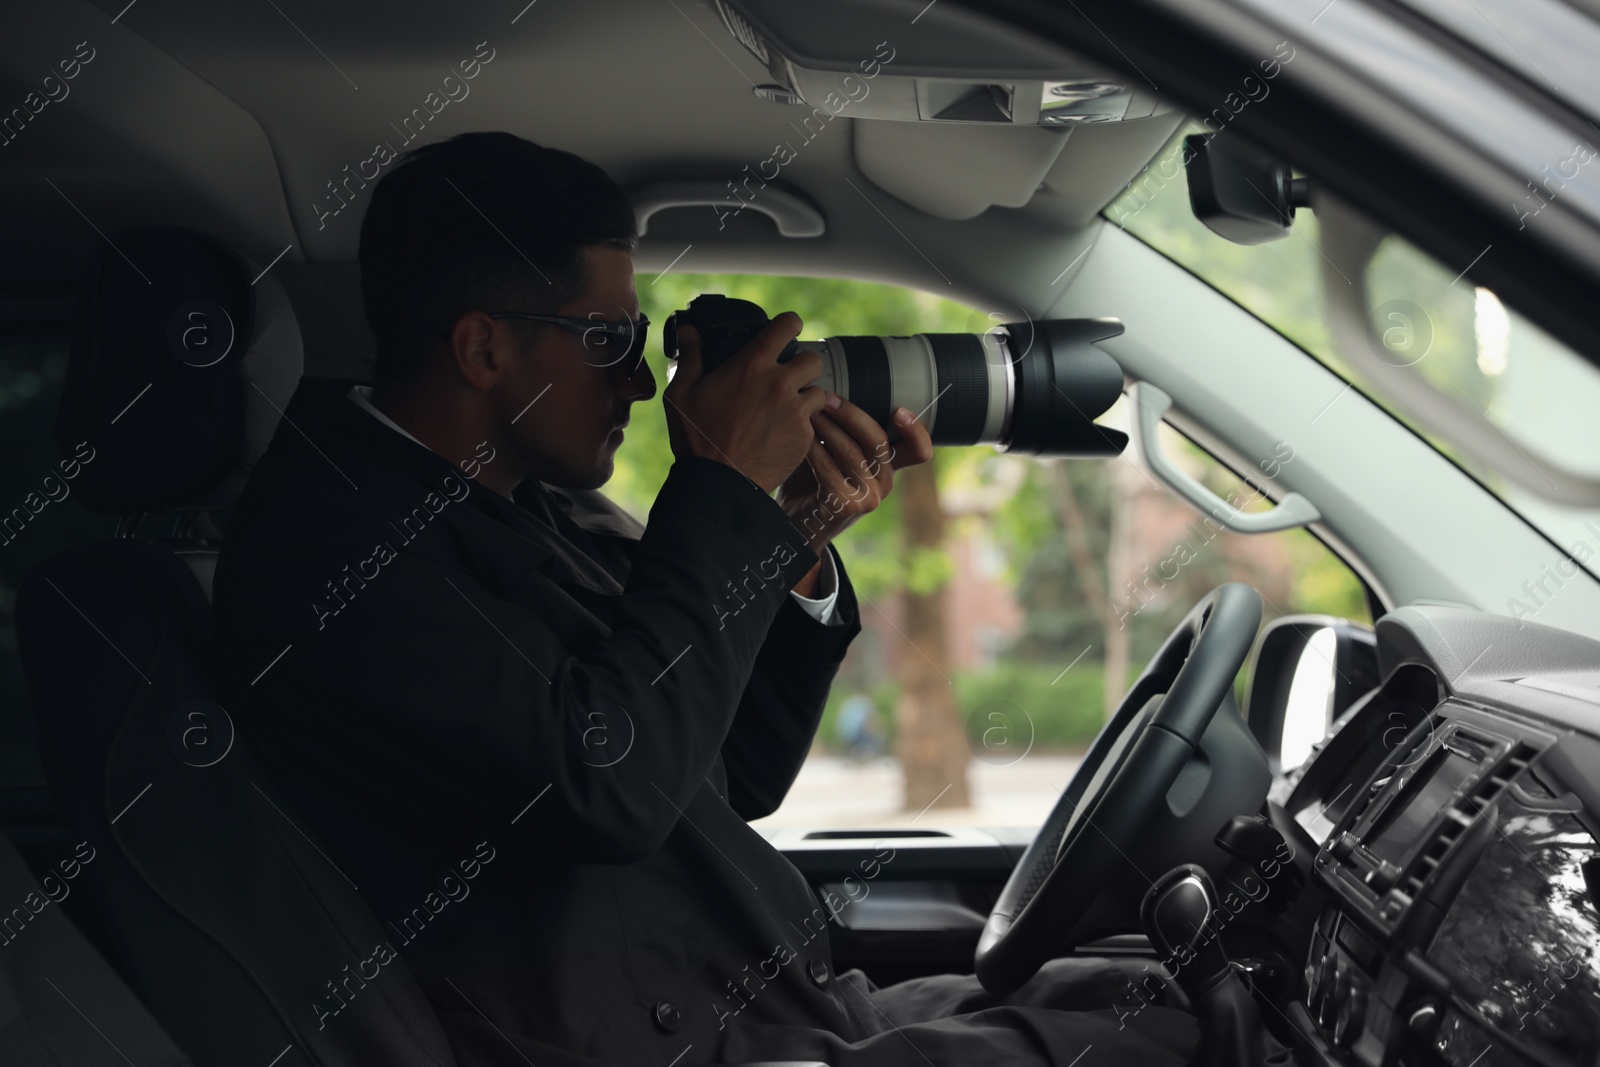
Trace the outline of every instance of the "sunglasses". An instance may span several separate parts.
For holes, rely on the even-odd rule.
[[[585,361],[595,366],[607,367],[624,362],[630,375],[642,364],[649,323],[647,316],[641,314],[638,320],[624,319],[615,321],[515,312],[488,313],[492,319],[516,319],[554,324],[581,337],[586,353],[593,358]]]

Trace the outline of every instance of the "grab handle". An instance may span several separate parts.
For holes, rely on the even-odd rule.
[[[1145,382],[1137,382],[1130,389],[1134,412],[1132,435],[1136,447],[1150,469],[1164,484],[1201,511],[1234,532],[1251,534],[1270,532],[1302,526],[1319,520],[1321,516],[1314,504],[1300,493],[1290,492],[1271,509],[1264,512],[1246,512],[1233,506],[1181,469],[1160,449],[1157,436],[1160,422],[1172,406],[1172,399],[1160,389]]]
[[[639,235],[645,234],[651,216],[660,211],[681,207],[711,207],[724,210],[718,213],[719,221],[746,208],[767,215],[774,222],[780,235],[787,237],[816,237],[825,233],[825,220],[816,205],[799,195],[772,185],[766,185],[756,191],[751,201],[732,200],[725,186],[709,181],[689,181],[654,185],[634,192],[630,197],[636,214]]]

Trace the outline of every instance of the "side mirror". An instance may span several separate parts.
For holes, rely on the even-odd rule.
[[[1288,166],[1236,138],[1194,134],[1186,137],[1184,159],[1192,212],[1206,227],[1227,240],[1244,245],[1254,245],[1283,238],[1289,235],[1296,209],[1310,204],[1308,181],[1292,177]]]
[[[1258,637],[1250,659],[1244,709],[1247,724],[1266,752],[1274,775],[1301,764],[1323,740],[1336,717],[1379,682],[1375,635],[1371,628],[1332,616],[1299,615],[1282,617],[1266,626]]]

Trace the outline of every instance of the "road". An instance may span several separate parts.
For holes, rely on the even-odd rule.
[[[920,829],[947,826],[1037,826],[1042,823],[1082,757],[1076,754],[1033,754],[1009,766],[997,766],[973,759],[968,770],[973,805],[964,809],[935,807],[923,813],[900,810],[904,782],[898,762],[887,758],[864,764],[852,764],[838,757],[814,753],[807,761],[781,808],[771,816],[750,824],[758,830],[800,826],[816,829],[905,826],[914,822]]]

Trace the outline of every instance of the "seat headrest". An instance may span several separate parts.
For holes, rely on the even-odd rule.
[[[165,225],[127,229],[96,251],[90,263],[56,425],[63,475],[76,464],[75,487],[83,504],[93,511],[118,515],[192,505],[224,506],[236,498],[251,467],[264,450],[304,368],[301,335],[286,294],[272,275],[220,241],[195,231]]]

